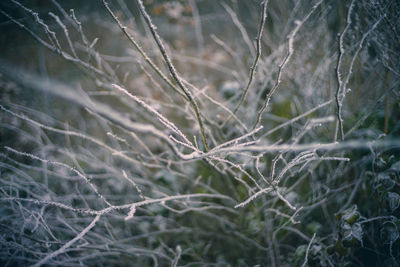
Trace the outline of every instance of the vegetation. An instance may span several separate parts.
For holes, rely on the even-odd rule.
[[[391,0],[346,1],[198,0],[163,1],[159,0],[39,1],[7,0],[0,3],[1,54],[0,71],[0,265],[5,266],[150,266],[397,266],[400,261],[400,53],[400,2]]]

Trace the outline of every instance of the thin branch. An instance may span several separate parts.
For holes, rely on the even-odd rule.
[[[196,102],[191,93],[186,87],[181,80],[169,56],[166,51],[165,47],[156,29],[156,26],[152,23],[151,19],[144,6],[142,0],[136,0],[140,11],[145,20],[162,55],[166,64],[167,64],[170,73],[181,90],[183,91],[191,105],[195,113],[200,129],[202,140],[205,148],[205,152],[209,150],[209,148],[204,128],[200,113],[197,102]],[[103,0],[104,4],[106,2]]]
[[[253,126],[253,128],[257,128],[258,125],[261,124],[262,116],[264,112],[264,111],[268,106],[273,94],[278,88],[281,82],[281,79],[282,73],[284,69],[288,63],[294,52],[294,39],[300,29],[304,24],[311,16],[314,12],[321,4],[324,0],[321,0],[315,4],[312,8],[311,10],[301,22],[298,22],[296,26],[287,39],[288,40],[287,45],[287,53],[285,57],[281,63],[278,68],[278,71],[277,78],[273,87],[267,95],[263,105],[261,109],[258,112],[258,114],[255,122]]]
[[[343,121],[340,113],[342,108],[343,102],[345,98],[347,92],[346,87],[352,74],[355,61],[359,54],[361,50],[366,39],[372,31],[374,31],[376,27],[377,27],[384,17],[380,17],[372,26],[366,33],[364,33],[357,48],[357,49],[352,58],[350,64],[345,80],[343,81],[341,85],[341,89],[338,94],[341,94],[340,99],[340,111],[338,108],[338,114],[339,126],[342,139],[343,141],[345,136],[344,134],[343,125]]]
[[[171,82],[159,68],[148,56],[146,53],[135,39],[132,34],[129,33],[126,26],[124,26],[114,13],[109,6],[108,2],[104,0],[102,0],[105,7],[107,11],[112,17],[118,25],[122,31],[140,54],[149,65],[161,78],[171,89],[183,97],[185,97],[185,95],[179,91],[177,87]]]
[[[249,49],[250,52],[253,57],[255,54],[254,47],[246,30],[240,21],[237,15],[226,3],[222,2],[222,5],[231,17],[232,21],[239,30],[241,34],[244,41]]]
[[[335,95],[336,100],[337,110],[338,125],[340,132],[342,141],[344,139],[343,124],[343,120],[341,116],[343,99],[340,98],[340,94],[343,86],[342,78],[341,80],[340,68],[342,61],[343,56],[345,52],[343,45],[343,39],[345,34],[349,28],[351,24],[351,17],[352,11],[354,4],[354,0],[352,0],[352,1],[348,10],[347,20],[346,21],[346,25],[342,32],[338,35],[338,56],[337,63],[335,71],[337,80],[337,87]],[[337,135],[335,132],[335,136],[334,141],[338,140],[337,139]]]
[[[48,255],[37,263],[31,266],[34,267],[38,267],[44,264],[50,260],[51,259],[63,253],[71,246],[76,242],[80,240],[85,235],[94,227],[99,219],[100,219],[101,215],[100,214],[96,216],[90,224],[79,233],[76,237],[69,241],[65,244],[59,249],[55,251]]]
[[[308,262],[308,258],[309,252],[311,248],[311,246],[316,236],[316,233],[314,233],[308,245],[305,256],[305,259],[302,265],[302,267],[306,267]]]
[[[262,8],[260,21],[259,25],[258,32],[256,39],[256,54],[252,65],[250,68],[250,72],[247,84],[245,88],[241,98],[239,102],[235,108],[233,112],[233,114],[235,114],[246,99],[248,92],[254,78],[259,60],[261,56],[262,48],[261,50],[262,35],[265,23],[267,16],[267,8],[269,0],[264,0],[262,4],[261,3]],[[231,116],[226,120],[226,122],[230,120]]]

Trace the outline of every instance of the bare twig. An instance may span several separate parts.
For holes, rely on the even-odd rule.
[[[295,28],[287,38],[288,42],[287,43],[287,53],[285,57],[279,66],[276,80],[274,85],[267,95],[262,107],[258,112],[258,114],[254,124],[253,128],[256,128],[261,122],[264,111],[268,106],[273,94],[278,88],[281,82],[282,73],[284,69],[288,63],[294,52],[294,39],[300,29],[311,16],[315,11],[321,4],[324,0],[321,0],[315,4],[311,10],[305,17],[302,21],[298,22]]]
[[[163,43],[156,29],[156,26],[152,23],[151,19],[144,6],[142,0],[136,0],[140,11],[146,22],[149,28],[166,63],[170,72],[170,73],[181,90],[183,91],[191,105],[195,113],[200,129],[202,140],[207,152],[209,148],[204,128],[200,113],[197,102],[196,102],[191,93],[186,87],[179,76],[170,58],[167,53]],[[103,0],[104,4],[106,2]]]
[[[260,59],[262,50],[261,48],[262,40],[262,35],[264,28],[265,23],[267,16],[267,8],[269,0],[264,0],[261,5],[262,8],[261,13],[260,20],[257,37],[256,38],[256,54],[252,65],[250,68],[250,73],[249,75],[247,84],[243,92],[239,102],[233,111],[233,114],[235,114],[247,97],[248,91],[251,85],[254,78],[259,59]],[[226,120],[229,121],[231,117],[231,116]]]
[[[44,264],[45,264],[51,259],[63,253],[71,246],[76,242],[83,238],[83,236],[87,234],[96,224],[99,219],[100,219],[101,215],[96,215],[96,216],[89,225],[82,230],[76,237],[69,241],[65,244],[59,249],[55,251],[48,255],[37,263],[32,266],[34,267],[38,267]]]
[[[307,247],[306,253],[305,255],[305,259],[302,265],[302,267],[306,267],[308,262],[308,257],[311,246],[316,236],[316,233],[314,233]]]
[[[338,129],[340,130],[341,137],[343,141],[344,139],[343,126],[343,120],[341,116],[343,99],[341,99],[341,90],[343,90],[343,82],[341,78],[340,69],[342,61],[343,56],[345,52],[343,45],[343,42],[344,36],[348,30],[351,24],[351,17],[352,11],[354,4],[354,0],[350,3],[350,6],[348,10],[347,20],[346,21],[346,25],[342,32],[338,35],[338,56],[337,63],[335,71],[337,80],[337,87],[335,95],[337,108],[338,125]],[[337,135],[335,132],[335,136],[334,140],[336,141],[337,139]]]

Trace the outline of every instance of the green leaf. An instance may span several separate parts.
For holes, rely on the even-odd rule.
[[[360,223],[356,223],[352,225],[348,224],[349,223],[344,223],[343,226],[343,234],[344,238],[342,240],[344,246],[347,247],[358,247],[363,244],[362,243],[363,231],[362,227]]]
[[[343,210],[342,221],[347,223],[351,225],[355,223],[360,217],[360,213],[358,212],[356,204],[350,208],[344,211]]]
[[[392,190],[395,185],[395,181],[386,173],[379,173],[375,181],[376,181],[375,189],[381,189]]]
[[[392,212],[397,209],[400,205],[400,195],[394,192],[389,192],[387,196],[387,198],[389,205],[390,209]]]
[[[382,241],[386,244],[390,244],[394,242],[399,238],[399,234],[397,226],[394,223],[390,221],[386,221],[383,225],[383,226],[380,232],[381,238]]]

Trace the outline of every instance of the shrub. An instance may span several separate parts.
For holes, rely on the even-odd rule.
[[[399,123],[400,23],[396,12],[400,7],[396,1],[229,1],[107,1],[52,3],[9,0],[0,4],[3,52],[0,67],[1,108],[0,261],[3,265],[125,265],[129,266],[166,265],[300,266],[375,265],[396,266],[400,256],[399,237],[399,144]]]

